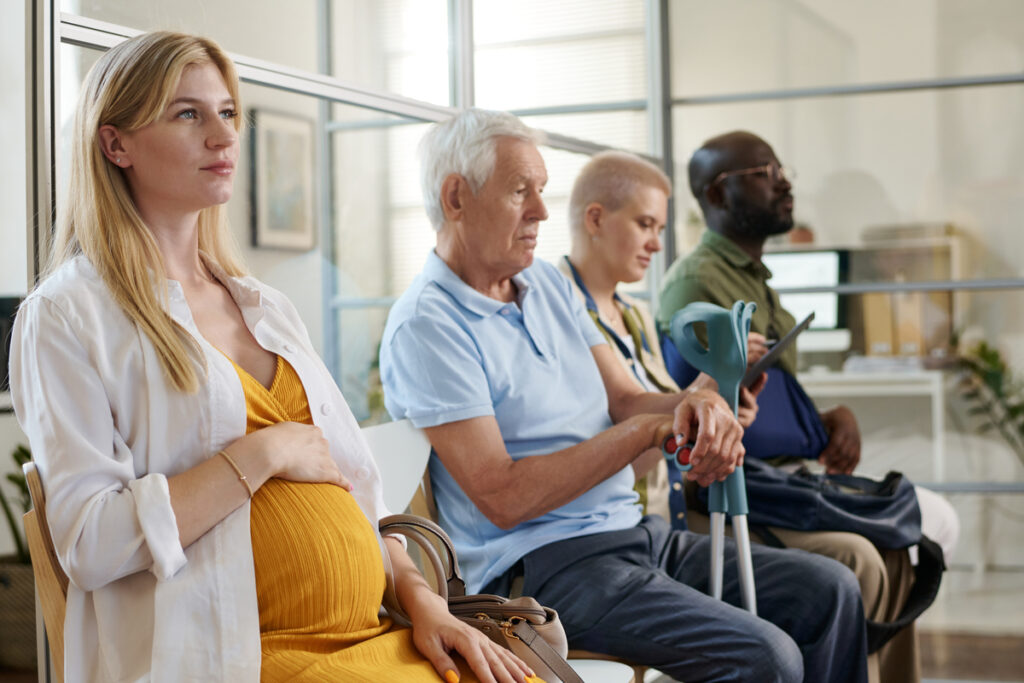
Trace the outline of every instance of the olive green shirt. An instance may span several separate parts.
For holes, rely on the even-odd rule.
[[[760,261],[756,262],[736,244],[719,233],[706,228],[698,246],[687,257],[676,260],[666,273],[659,297],[656,321],[660,333],[667,333],[673,314],[691,302],[702,301],[729,308],[738,300],[756,303],[757,307],[752,318],[751,331],[760,333],[770,340],[777,340],[796,325],[796,319],[780,305],[778,294],[766,284],[773,274]],[[782,353],[778,365],[791,374],[796,375],[797,359],[796,345],[792,345]],[[697,336],[706,345],[706,336],[701,329],[696,329]]]

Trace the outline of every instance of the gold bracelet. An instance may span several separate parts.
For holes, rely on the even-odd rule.
[[[246,476],[232,459],[226,452],[225,450],[220,450],[216,455],[224,456],[223,457],[235,472],[241,482],[245,487],[248,493],[250,500],[253,496],[254,492]]]

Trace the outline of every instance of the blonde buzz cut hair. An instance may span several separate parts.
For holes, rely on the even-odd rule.
[[[621,151],[604,151],[593,156],[580,171],[573,185],[569,203],[569,221],[572,236],[583,230],[585,208],[596,201],[609,211],[616,211],[626,204],[638,187],[653,187],[664,191],[667,196],[671,196],[672,185],[667,175],[656,165],[638,155]]]

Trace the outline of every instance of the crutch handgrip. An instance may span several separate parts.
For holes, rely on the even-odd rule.
[[[692,465],[690,459],[694,444],[690,443],[679,444],[674,436],[668,436],[663,444],[663,454],[667,461],[677,469],[681,471],[687,471],[691,469]]]

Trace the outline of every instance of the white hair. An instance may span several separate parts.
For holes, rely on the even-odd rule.
[[[511,113],[469,108],[446,120],[435,124],[424,136],[419,145],[422,192],[426,211],[435,232],[443,227],[445,217],[441,203],[441,187],[450,174],[458,174],[465,178],[474,195],[491,175],[495,166],[495,148],[497,137],[511,137],[538,145],[544,142],[543,132],[531,128]]]

